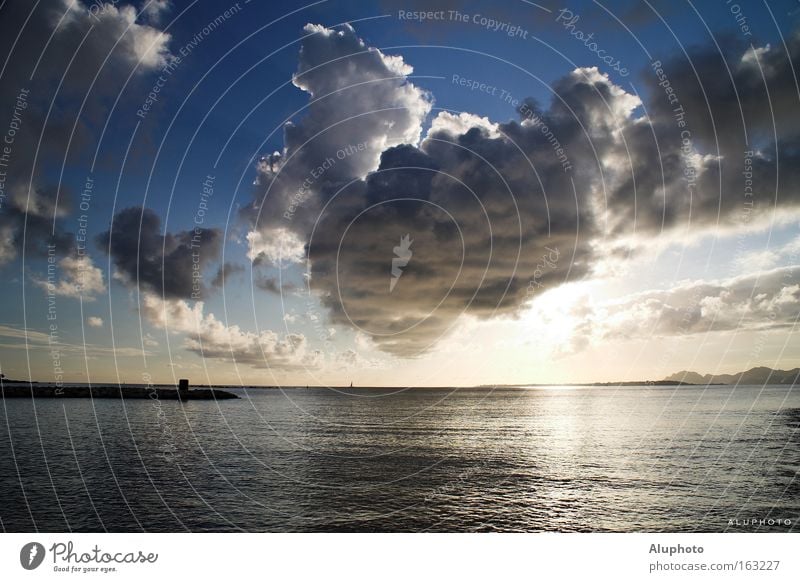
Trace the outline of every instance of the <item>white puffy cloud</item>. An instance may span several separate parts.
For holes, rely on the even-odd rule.
[[[51,19],[53,24],[61,20],[55,36],[57,42],[68,42],[59,38],[71,35],[85,34],[91,27],[92,33],[87,36],[86,52],[95,58],[104,57],[112,50],[116,51],[120,58],[135,66],[140,66],[144,69],[153,69],[163,66],[170,56],[168,46],[170,35],[153,26],[137,23],[138,10],[133,5],[113,2],[85,4],[78,0],[60,0],[61,8],[54,9]],[[152,17],[167,8],[168,2],[161,0],[153,0],[143,11],[155,22]],[[58,14],[65,10],[63,21]]]
[[[95,316],[91,316],[87,318],[87,323],[90,327],[99,328],[103,327],[104,323],[103,319],[99,317]]]
[[[35,278],[34,283],[49,294],[72,298],[82,298],[87,301],[95,300],[95,295],[106,292],[106,288],[102,269],[94,265],[92,259],[87,255],[82,256],[66,256],[57,263],[62,277],[57,280],[49,280],[41,278]]]
[[[486,117],[482,117],[466,112],[461,112],[457,115],[446,111],[441,111],[432,121],[431,126],[427,133],[428,137],[434,136],[438,133],[446,133],[450,135],[461,135],[466,133],[473,128],[480,128],[484,129],[488,138],[493,139],[499,137],[498,128],[498,124],[492,122]]]
[[[290,370],[317,368],[323,361],[322,353],[309,347],[304,334],[290,333],[280,336],[272,330],[262,330],[258,332],[245,331],[237,325],[225,325],[211,313],[205,314],[203,302],[197,302],[191,307],[187,301],[179,299],[162,299],[150,293],[143,293],[141,297],[141,312],[149,322],[172,333],[186,334],[184,348],[205,358],[218,359],[259,368]]]
[[[355,178],[363,177],[377,168],[383,151],[396,145],[417,143],[420,139],[423,121],[432,107],[430,97],[406,78],[413,70],[398,56],[387,56],[375,48],[366,46],[349,24],[336,30],[309,24],[301,47],[297,72],[293,77],[294,85],[310,94],[310,101],[299,120],[286,125],[284,150],[266,157],[258,164],[252,204],[243,209],[242,215],[250,228],[248,256],[253,260],[263,251],[278,250],[290,242],[287,233],[292,232],[300,241],[289,244],[289,257],[297,257],[308,235],[324,198],[319,192],[334,189]],[[278,252],[271,252],[270,257],[277,258]]]
[[[266,232],[252,231],[247,234],[248,248],[247,256],[252,262],[263,257],[274,264],[298,263],[303,261],[305,256],[305,246],[303,241],[293,232],[285,228],[275,228]]]
[[[418,142],[421,134],[421,123],[432,107],[425,93],[405,79],[414,71],[400,56],[387,56],[374,47],[368,47],[348,24],[336,30],[309,23],[303,31],[312,34],[303,41],[300,53],[298,70],[292,79],[295,86],[309,93],[313,100],[308,109],[308,117],[298,124],[287,128],[287,148],[290,153],[297,150],[310,138],[329,147],[332,152],[347,144],[366,143],[368,154],[351,166],[350,175],[362,175],[377,165],[380,154],[386,148],[401,144]],[[315,134],[329,130],[332,123],[345,122],[329,137]]]
[[[579,351],[594,343],[676,336],[684,336],[733,330],[743,332],[794,328],[800,320],[800,267],[789,266],[727,279],[711,281],[686,281],[666,290],[649,290],[596,305],[586,296],[572,304],[566,313],[553,316],[555,321],[571,321],[571,334],[564,351]]]

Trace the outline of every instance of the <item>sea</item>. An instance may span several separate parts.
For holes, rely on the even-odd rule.
[[[0,403],[0,528],[7,532],[224,532],[800,532],[800,387],[782,386],[538,386],[513,388],[364,389],[294,388],[286,389],[232,388],[240,400],[190,401],[7,398]]]

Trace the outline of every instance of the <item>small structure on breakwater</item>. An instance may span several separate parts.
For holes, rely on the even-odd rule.
[[[189,379],[180,379],[178,387],[178,398],[183,401],[188,400],[189,398]]]

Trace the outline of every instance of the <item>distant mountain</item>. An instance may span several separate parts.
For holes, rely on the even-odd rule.
[[[695,384],[731,384],[754,385],[775,384],[790,385],[798,383],[798,376],[800,376],[800,368],[789,370],[775,370],[765,367],[756,367],[749,370],[735,374],[705,375],[690,371],[681,371],[666,377],[664,381],[671,381]]]

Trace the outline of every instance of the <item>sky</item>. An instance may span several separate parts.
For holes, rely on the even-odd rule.
[[[796,329],[800,303],[800,82],[800,2],[564,2],[420,0],[269,2],[6,0],[0,4],[0,268],[0,368],[7,377],[52,382],[169,383],[188,377],[194,384],[434,386],[657,380],[680,370],[730,374],[760,365],[786,370],[800,366]]]

